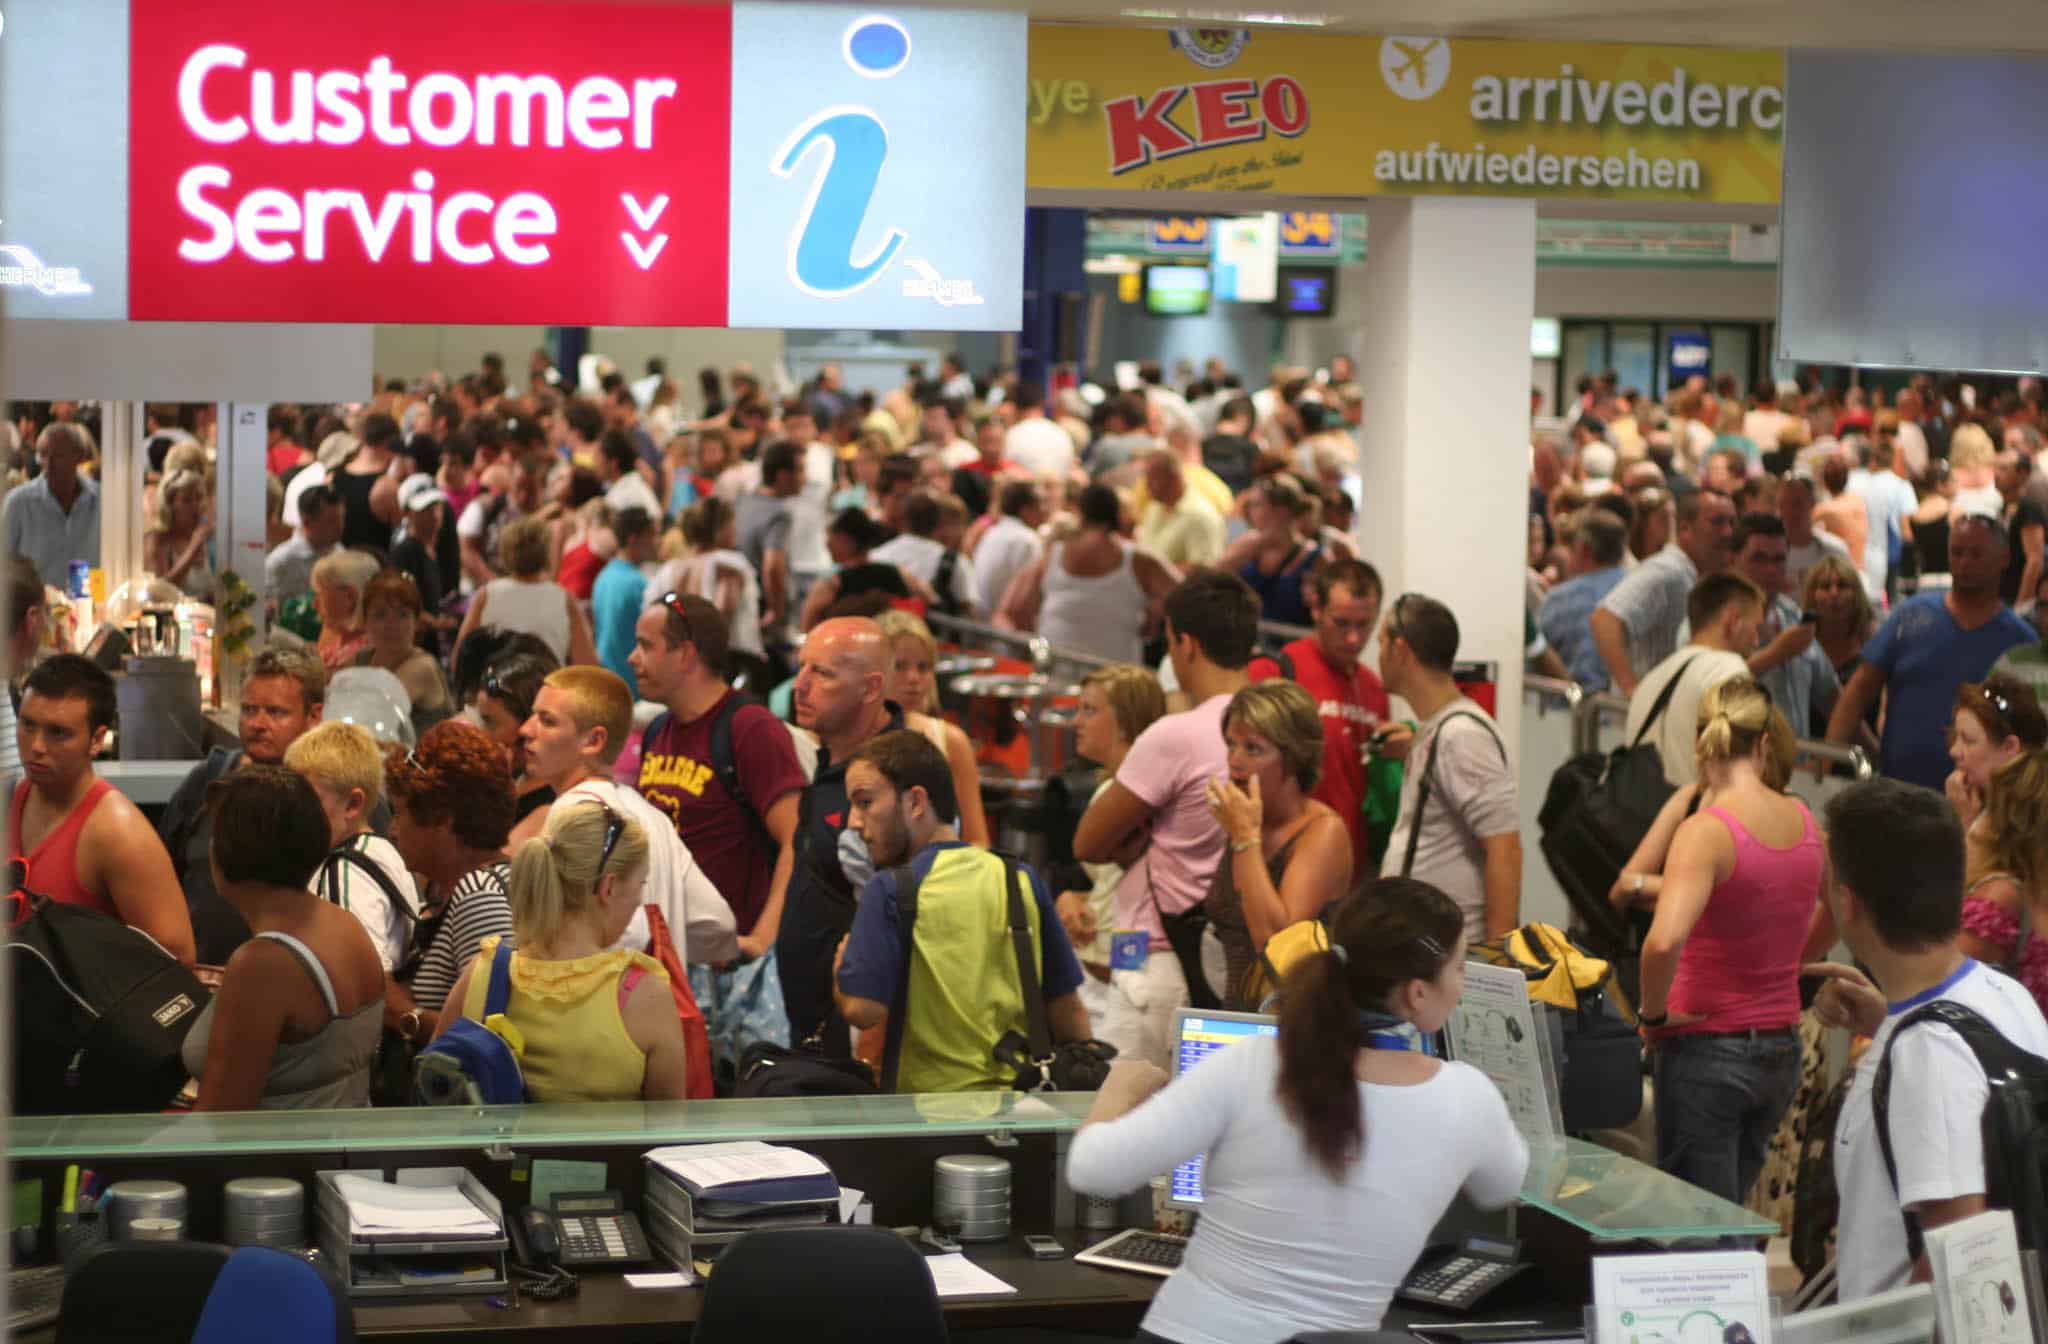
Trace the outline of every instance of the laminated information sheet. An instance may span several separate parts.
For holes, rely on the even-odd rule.
[[[1518,968],[1467,962],[1464,991],[1447,1026],[1453,1057],[1483,1071],[1503,1093],[1516,1127],[1527,1141],[1564,1138],[1554,1070],[1546,1067],[1549,1042],[1548,1030],[1539,1030],[1531,1007],[1526,978]]]
[[[1681,1254],[1596,1257],[1593,1262],[1597,1333],[1594,1344],[1771,1344],[1773,1323],[1765,1256],[1755,1252],[1710,1252]]]

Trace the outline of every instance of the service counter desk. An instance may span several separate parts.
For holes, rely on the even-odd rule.
[[[194,760],[101,760],[94,763],[95,773],[139,808],[159,809],[168,803],[178,787],[200,761]]]
[[[1065,1148],[1093,1100],[1090,1094],[989,1094],[153,1116],[17,1117],[7,1138],[16,1178],[42,1178],[46,1211],[54,1207],[66,1165],[76,1163],[110,1179],[157,1178],[181,1181],[189,1191],[188,1236],[215,1240],[221,1233],[223,1183],[238,1176],[288,1176],[310,1183],[321,1169],[465,1165],[508,1205],[526,1202],[517,1159],[552,1157],[606,1163],[608,1185],[640,1208],[645,1150],[679,1142],[763,1139],[808,1150],[829,1163],[842,1184],[868,1192],[877,1225],[930,1223],[934,1159],[954,1153],[994,1153],[1013,1164],[1012,1242],[966,1248],[969,1257],[1017,1288],[1009,1295],[944,1299],[954,1330],[1034,1327],[1123,1336],[1135,1329],[1157,1284],[1147,1277],[1028,1257],[1021,1236],[1051,1231],[1071,1254],[1107,1234],[1075,1228],[1071,1197],[1059,1177]],[[1541,1264],[1548,1305],[1566,1319],[1588,1299],[1592,1254],[1653,1251],[1769,1236],[1775,1225],[1631,1159],[1574,1139],[1538,1148],[1511,1222],[1526,1257]],[[480,1298],[357,1304],[358,1328],[364,1337],[434,1340],[676,1340],[698,1313],[700,1288],[630,1289],[616,1272],[586,1270],[576,1298],[497,1307]]]

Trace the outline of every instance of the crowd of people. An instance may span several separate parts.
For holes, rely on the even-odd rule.
[[[1219,364],[1106,393],[968,376],[956,360],[879,394],[850,392],[829,364],[799,386],[706,370],[692,418],[663,367],[574,386],[539,353],[517,388],[494,357],[466,376],[392,384],[362,407],[273,407],[267,595],[279,634],[242,668],[241,746],[200,761],[155,827],[91,771],[114,716],[112,679],[85,658],[35,655],[39,603],[98,505],[83,408],[44,405],[20,427],[32,476],[5,504],[22,772],[12,814],[25,888],[101,908],[221,977],[186,1051],[202,1109],[361,1104],[398,1098],[411,1054],[482,1008],[491,957],[510,947],[511,1002],[534,1101],[710,1095],[759,1043],[869,1063],[880,1085],[923,1091],[1006,1087],[1016,1075],[996,1047],[1028,1020],[1011,931],[1020,904],[1053,1037],[1109,1042],[1120,1060],[1072,1157],[1075,1188],[1118,1188],[1208,1150],[1214,1224],[1278,1248],[1334,1236],[1378,1247],[1346,1280],[1299,1283],[1303,1323],[1376,1314],[1452,1191],[1508,1199],[1527,1159],[1496,1093],[1473,1071],[1373,1045],[1361,1022],[1431,1034],[1455,1004],[1465,951],[1523,923],[1516,754],[1458,678],[1459,616],[1423,590],[1390,595],[1356,531],[1361,397],[1345,356],[1319,371],[1279,367],[1253,392]],[[2026,932],[2048,906],[2048,643],[2036,629],[2048,487],[2037,383],[1981,399],[1923,379],[1896,395],[1689,383],[1656,400],[1589,377],[1558,433],[1531,448],[1526,640],[1532,669],[1629,696],[1628,737],[1654,743],[1673,795],[1610,894],[1644,923],[1639,1014],[1652,1053],[1659,1163],[1728,1200],[1754,1200],[1772,1143],[1800,1124],[1824,1022],[1887,1040],[1883,1004],[1934,987],[2047,1050],[2048,952]],[[975,741],[940,711],[932,617],[967,617],[1033,635],[1090,665],[1075,710],[1075,750],[1097,768],[1044,864],[1001,856]],[[1843,1281],[1866,1293],[1906,1279],[1901,1206],[1929,1228],[1982,1204],[1982,1155],[1968,1144],[1983,1076],[1915,1033],[1892,1054],[1914,1139],[1894,1190],[1859,1145],[1841,1164]],[[218,591],[204,421],[152,410],[147,559],[156,577],[202,599]],[[1270,1009],[1275,937],[1320,919],[1330,948],[1284,968],[1280,1037],[1161,1091],[1182,1005]],[[329,678],[357,666],[390,671],[411,704],[406,742],[321,718]],[[1866,745],[1884,779],[1843,791],[1819,818],[1790,792],[1800,736]],[[1186,1288],[1161,1296],[1159,1330],[1238,1308],[1199,1236]],[[1869,1125],[1868,1069],[1857,1070],[1841,1132]],[[1401,1159],[1408,1132],[1456,1159],[1428,1168]],[[701,1077],[685,1028],[700,1017],[716,1078]],[[1309,1212],[1268,1228],[1277,1187]],[[1417,1209],[1415,1226],[1368,1227],[1391,1206]],[[1869,973],[1822,961],[1841,938]],[[1803,1011],[1801,977],[1828,982]]]

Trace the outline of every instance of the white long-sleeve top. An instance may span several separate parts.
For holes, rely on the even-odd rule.
[[[1164,1283],[1145,1319],[1144,1329],[1181,1344],[1254,1344],[1283,1341],[1302,1331],[1377,1328],[1392,1295],[1460,1188],[1481,1208],[1500,1207],[1518,1194],[1529,1154],[1495,1085],[1470,1065],[1448,1062],[1427,1082],[1409,1086],[1358,1083],[1364,1106],[1364,1153],[1336,1182],[1314,1160],[1278,1099],[1278,1040],[1261,1036],[1218,1050],[1127,1116],[1081,1130],[1070,1149],[1067,1180],[1079,1193],[1112,1197],[1134,1189],[1193,1155],[1204,1153],[1204,1209],[1179,1271]]]

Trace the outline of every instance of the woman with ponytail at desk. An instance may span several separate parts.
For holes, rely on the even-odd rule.
[[[1283,985],[1278,1037],[1257,1037],[1213,1053],[1170,1086],[1165,1072],[1141,1061],[1115,1064],[1069,1154],[1068,1183],[1083,1195],[1118,1196],[1203,1153],[1204,1212],[1177,1273],[1161,1287],[1138,1339],[1182,1344],[1251,1344],[1318,1330],[1375,1328],[1439,1219],[1461,1190],[1481,1207],[1500,1207],[1518,1194],[1529,1154],[1495,1085],[1472,1066],[1430,1058],[1422,1043],[1446,1023],[1463,989],[1464,916],[1446,895],[1424,882],[1383,878],[1363,887],[1331,916],[1331,949],[1302,959]]]

